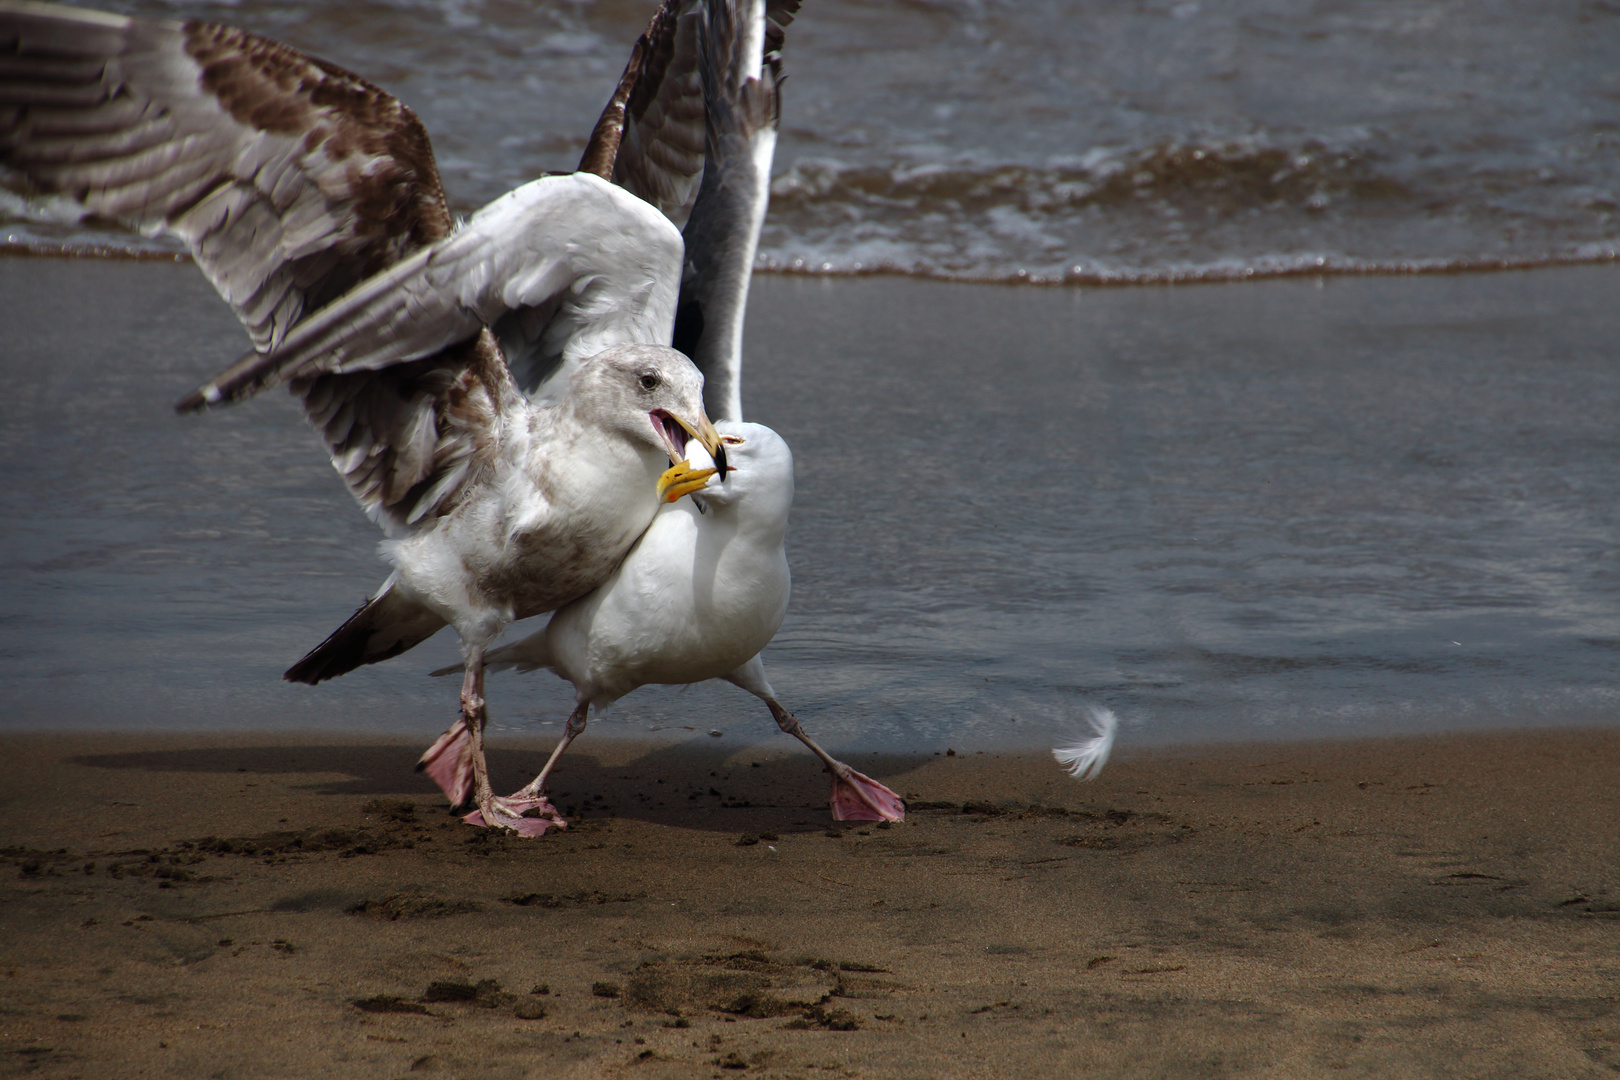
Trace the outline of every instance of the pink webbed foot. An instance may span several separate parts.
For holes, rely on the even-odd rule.
[[[904,821],[904,801],[894,792],[882,784],[849,768],[847,778],[835,775],[830,800],[830,805],[833,818],[839,821]]]
[[[566,829],[569,825],[546,797],[524,798],[514,796],[502,797],[498,796],[493,799],[494,824],[514,831],[524,836],[540,836],[551,828]],[[461,819],[468,824],[482,827],[489,824],[481,810],[475,810]],[[524,816],[530,811],[538,811],[539,816]]]
[[[416,771],[425,773],[436,783],[454,807],[464,805],[472,796],[474,785],[474,757],[471,733],[464,719],[458,719],[422,756],[416,767]]]

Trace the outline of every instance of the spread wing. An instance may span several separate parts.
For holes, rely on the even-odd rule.
[[[275,348],[302,317],[425,245],[448,235],[452,227],[426,133],[414,114],[386,92],[345,70],[249,32],[209,23],[149,20],[49,5],[0,0],[0,160],[41,190],[68,194],[99,215],[184,238],[205,274],[243,322],[257,349]]]
[[[276,349],[250,355],[181,401],[182,412],[239,399],[284,381],[384,371],[437,355],[492,329],[514,371],[543,371],[551,385],[566,386],[569,365],[618,344],[667,342],[672,332],[683,244],[674,227],[650,205],[588,173],[576,173],[531,181],[479,211],[460,230],[377,275],[301,322]]]
[[[772,17],[769,0],[713,3],[707,12],[704,32],[699,35],[699,62],[705,110],[705,166],[698,196],[683,231],[686,257],[673,346],[688,355],[705,375],[705,406],[711,417],[741,421],[740,382],[743,327],[752,269],[769,200],[769,184],[780,114],[781,49],[785,22],[797,8],[797,0],[778,0],[779,14]]]
[[[711,416],[741,420],[740,383],[742,328],[753,261],[768,202],[770,173],[779,117],[780,53],[801,0],[665,0],[634,49],[615,92],[598,121],[580,167],[619,184],[685,225],[686,258],[673,345],[691,357],[705,376],[705,404]]]
[[[41,190],[70,194],[99,215],[182,236],[212,283],[237,312],[258,350],[182,403],[188,410],[287,382],[325,442],[333,463],[367,513],[396,536],[453,507],[497,445],[504,418],[524,407],[511,376],[529,390],[565,363],[622,342],[668,342],[680,273],[681,239],[666,219],[646,203],[592,176],[549,177],[498,200],[455,233],[424,131],[415,116],[389,94],[341,69],[245,31],[204,23],[148,20],[47,5],[0,0],[0,160]]]
[[[704,0],[665,0],[636,44],[615,93],[597,122],[579,168],[614,181],[681,222],[688,209],[707,160],[707,112],[702,65],[702,40],[710,14]],[[801,0],[765,0],[762,13],[755,13],[749,0],[715,0],[713,7],[729,9],[732,20],[758,24],[752,58],[756,68],[761,55],[776,58]]]

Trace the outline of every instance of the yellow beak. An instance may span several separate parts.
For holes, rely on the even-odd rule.
[[[696,429],[682,418],[664,410],[658,410],[659,414],[666,416],[677,424],[692,438],[698,441],[709,453],[715,464],[715,471],[720,475],[722,484],[726,481],[728,471],[723,440],[706,415],[700,414],[700,420]],[[670,459],[673,465],[680,461],[683,455],[670,445]]]
[[[709,478],[716,474],[717,468],[693,469],[688,461],[683,461],[664,472],[660,477],[657,486],[658,497],[663,502],[672,503],[684,496],[700,490],[705,487]]]

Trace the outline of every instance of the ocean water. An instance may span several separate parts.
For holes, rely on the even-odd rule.
[[[764,267],[810,273],[888,272],[972,280],[1116,282],[1246,277],[1269,274],[1534,265],[1614,259],[1620,246],[1620,7],[1610,0],[1366,0],[1316,5],[1263,0],[916,0],[881,4],[807,0],[787,42],[783,130],[760,261]],[[201,3],[149,0],[105,5],[123,11],[224,21],[277,37],[372,78],[418,111],[432,136],[449,198],[466,212],[546,170],[571,170],[652,6],[647,0],[517,3],[506,0],[386,0]],[[130,238],[77,223],[70,206],[0,199],[0,240],[28,247],[129,247]]]
[[[750,304],[745,395],[748,416],[778,429],[795,449],[797,489],[788,547],[795,591],[787,620],[765,659],[781,698],[833,746],[926,749],[1054,743],[1069,736],[1086,704],[1115,709],[1127,744],[1603,723],[1620,720],[1620,460],[1617,267],[1407,278],[1389,276],[1119,289],[976,286],[898,278],[758,278]],[[0,369],[11,398],[0,416],[0,674],[6,727],[322,728],[433,735],[453,718],[457,686],[427,673],[458,658],[452,635],[316,688],[282,684],[279,673],[340,622],[385,575],[374,527],[355,509],[290,399],[280,392],[198,417],[174,416],[171,402],[241,351],[243,332],[189,265],[26,256],[0,260],[6,331]],[[591,727],[596,733],[781,741],[763,707],[731,686],[640,690]],[[557,731],[573,701],[558,678],[492,675],[489,692],[496,733]]]
[[[1084,702],[1115,708],[1127,743],[1604,723],[1620,720],[1619,267],[1620,243],[1620,6],[1610,3],[1006,3],[938,0],[878,5],[808,0],[788,39],[783,141],[753,295],[743,390],[749,416],[779,429],[797,451],[793,607],[766,660],[782,698],[831,745],[916,749],[1051,744],[1070,733]],[[280,672],[345,617],[384,576],[373,527],[355,510],[291,403],[279,394],[200,418],[174,417],[171,401],[242,353],[245,336],[191,266],[76,256],[174,251],[80,215],[67,203],[0,191],[0,243],[64,258],[0,258],[0,370],[12,399],[0,415],[0,685],[4,727],[315,728],[433,734],[453,717],[456,688],[425,673],[457,658],[450,637],[316,689],[281,684]],[[119,10],[231,22],[280,38],[365,74],[414,106],[430,129],[451,201],[464,213],[544,170],[570,169],[650,7],[642,3],[376,2],[111,5]],[[752,741],[772,734],[765,710],[731,687],[638,691],[592,731]],[[572,699],[554,677],[491,679],[496,733],[557,731]]]

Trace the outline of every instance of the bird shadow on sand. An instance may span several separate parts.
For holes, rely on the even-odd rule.
[[[793,745],[778,756],[767,756],[759,748],[687,743],[652,748],[633,760],[610,764],[581,749],[562,757],[550,783],[554,802],[576,823],[620,817],[706,831],[739,832],[818,830],[834,825],[828,806],[829,777],[817,759]],[[92,768],[162,773],[305,776],[308,782],[290,784],[293,789],[314,796],[388,796],[412,798],[425,810],[449,809],[430,779],[414,771],[421,748],[402,745],[327,745],[311,744],[185,748],[75,756],[72,763]],[[515,790],[529,781],[543,766],[550,748],[495,746],[490,753],[492,782],[497,791]],[[843,760],[906,794],[905,775],[923,765],[923,755],[851,754]]]

